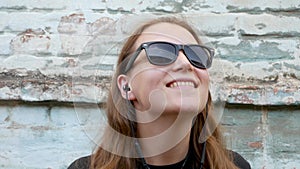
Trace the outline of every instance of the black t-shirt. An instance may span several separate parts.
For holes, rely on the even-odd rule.
[[[85,156],[87,157],[82,157],[74,161],[68,168],[69,169],[89,169],[90,161],[91,156]],[[233,161],[235,165],[241,169],[251,169],[250,165],[241,155],[237,153],[232,151],[233,155]],[[181,161],[177,163],[168,165],[160,166],[149,165],[150,168],[153,169],[180,169],[184,161],[183,159],[182,161]]]

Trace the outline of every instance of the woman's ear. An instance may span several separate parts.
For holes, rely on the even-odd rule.
[[[129,80],[128,76],[121,74],[123,75],[119,75],[117,79],[118,87],[121,94],[124,99],[133,100],[135,100],[135,96],[129,85]],[[127,97],[129,98],[126,98],[126,94],[127,92]]]

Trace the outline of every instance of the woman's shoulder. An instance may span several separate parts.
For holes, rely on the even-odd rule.
[[[91,156],[84,156],[86,157],[82,157],[78,159],[77,159],[70,164],[68,168],[69,169],[89,169],[90,165]]]
[[[245,159],[238,153],[234,151],[231,151],[233,159],[234,164],[241,169],[251,169],[251,167],[248,161]]]
[[[67,169],[89,169],[90,165],[91,156],[86,156],[77,159],[71,163]],[[251,169],[251,167],[247,160],[246,160],[238,153],[234,151],[230,151],[232,154],[234,164],[241,169]]]

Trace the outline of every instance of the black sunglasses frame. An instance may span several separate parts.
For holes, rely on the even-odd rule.
[[[130,58],[126,67],[125,68],[125,73],[127,73],[129,71],[133,64],[136,59],[139,55],[142,50],[145,49],[147,58],[150,63],[154,65],[162,66],[171,64],[175,62],[176,61],[180,50],[182,50],[185,55],[189,61],[194,67],[202,69],[207,69],[211,67],[212,61],[214,54],[214,49],[206,46],[195,44],[189,44],[185,45],[177,44],[172,43],[163,41],[152,41],[154,42],[150,42],[142,43],[139,47],[134,53],[134,55]],[[164,64],[157,64],[152,62],[148,55],[147,51],[149,46],[150,46],[153,44],[159,44],[157,43],[164,44],[168,44],[174,47],[175,49],[175,59],[168,63]],[[204,49],[204,51],[208,51],[209,54],[208,59],[209,62],[207,64],[205,68],[205,66],[201,66],[194,64],[186,53],[185,48],[185,46],[190,46],[188,47],[197,46]]]

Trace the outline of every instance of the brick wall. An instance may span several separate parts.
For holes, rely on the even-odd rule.
[[[283,1],[275,0],[245,1],[229,0],[188,0],[164,0],[154,1],[146,0],[125,2],[116,0],[98,1],[42,0],[37,2],[28,0],[19,1],[1,0],[0,5],[0,131],[0,167],[5,168],[65,168],[74,159],[92,152],[97,131],[106,123],[101,117],[103,112],[96,104],[104,104],[107,92],[120,44],[128,37],[136,24],[157,16],[172,15],[185,18],[206,35],[202,39],[218,51],[210,73],[212,80],[211,90],[215,98],[219,96],[227,103],[223,117],[223,124],[227,130],[228,146],[244,155],[255,168],[300,168],[299,144],[300,140],[299,112],[300,98],[300,2],[296,0]]]

